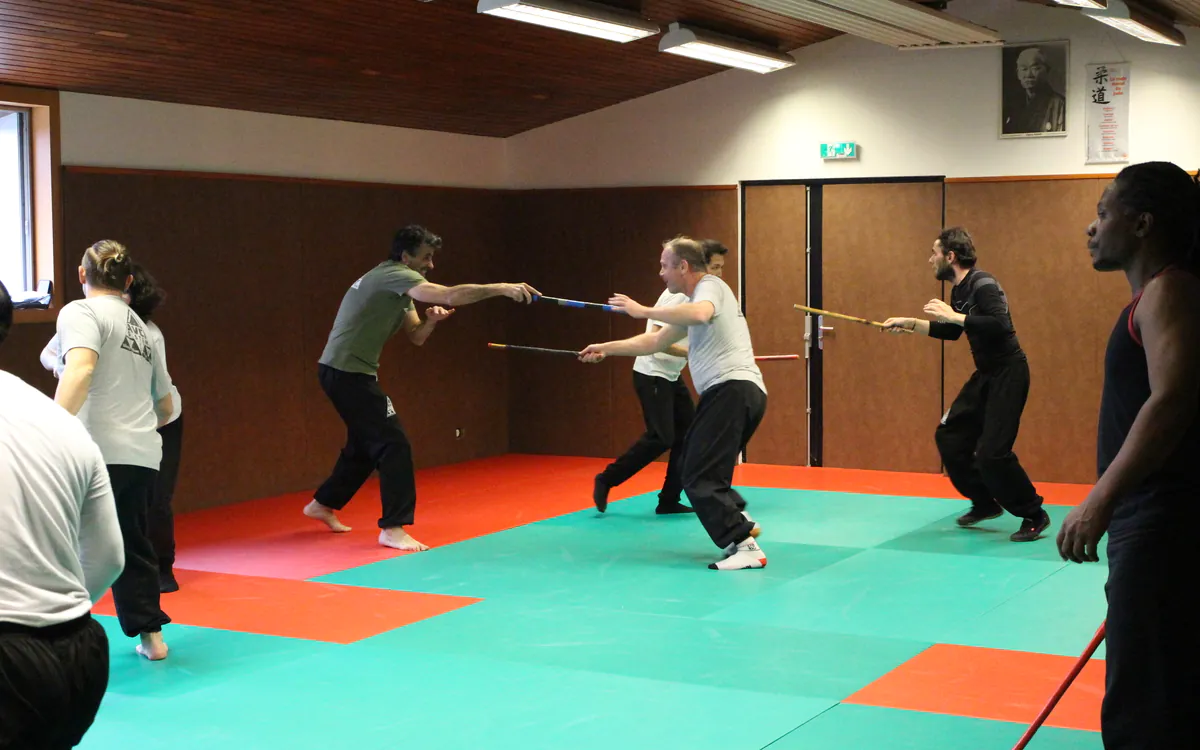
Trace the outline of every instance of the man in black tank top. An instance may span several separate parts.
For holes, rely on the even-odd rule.
[[[968,231],[957,227],[944,230],[935,242],[930,260],[938,280],[954,282],[950,305],[937,298],[926,304],[923,312],[937,318],[936,322],[909,318],[888,318],[883,329],[895,332],[913,331],[944,340],[958,340],[965,330],[976,369],[942,419],[935,436],[941,459],[955,488],[972,502],[972,509],[957,520],[965,528],[1000,516],[1005,510],[1022,519],[1021,527],[1009,537],[1015,542],[1036,541],[1050,524],[1041,499],[1013,451],[1030,385],[1029,368],[1014,329],[1005,293],[993,275],[975,268],[976,252]]]
[[[1105,191],[1087,235],[1093,266],[1100,271],[1124,271],[1134,298],[1120,313],[1108,342],[1098,428],[1098,481],[1084,502],[1069,514],[1058,535],[1058,547],[1065,561],[1096,562],[1100,538],[1108,531],[1106,691],[1102,711],[1102,731],[1105,750],[1200,748],[1200,612],[1196,599],[1200,561],[1195,552],[1195,532],[1200,521],[1200,276],[1196,275],[1200,234],[1200,185],[1179,167],[1162,161],[1128,166]]]

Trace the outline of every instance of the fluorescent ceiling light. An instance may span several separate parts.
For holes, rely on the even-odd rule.
[[[1054,0],[1059,5],[1069,7],[1095,9],[1106,9],[1105,3],[1098,0]]]
[[[1100,22],[1122,31],[1144,41],[1175,46],[1182,46],[1186,44],[1186,39],[1170,20],[1144,8],[1121,0],[1108,0],[1107,8],[1100,10],[1083,10],[1084,14]]]
[[[654,35],[661,31],[659,26],[636,15],[605,6],[577,0],[478,0],[477,12],[624,43]]]
[[[794,65],[796,61],[792,57],[767,48],[704,31],[681,26],[677,23],[671,23],[668,32],[660,39],[659,51],[726,66],[744,69],[759,73],[768,73]]]

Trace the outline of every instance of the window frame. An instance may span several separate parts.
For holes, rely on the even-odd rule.
[[[62,262],[63,229],[62,224],[61,190],[60,119],[59,96],[58,91],[4,85],[0,84],[0,106],[29,109],[29,161],[28,165],[33,275],[35,285],[40,279],[50,279],[53,285],[50,307],[44,310],[15,310],[14,325],[54,321],[63,304],[63,283],[65,279]]]

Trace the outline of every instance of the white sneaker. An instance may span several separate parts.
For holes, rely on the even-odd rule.
[[[736,570],[764,568],[768,562],[764,553],[752,537],[749,537],[735,546],[735,552],[731,555],[726,556],[723,560],[711,564],[707,567],[716,570]]]

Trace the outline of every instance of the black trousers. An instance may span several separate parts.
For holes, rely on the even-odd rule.
[[[319,379],[323,389],[347,427],[347,441],[330,476],[316,492],[315,499],[322,505],[337,510],[346,506],[374,470],[378,470],[383,513],[378,523],[381,530],[414,524],[416,497],[415,477],[411,446],[403,430],[389,398],[384,394],[374,376],[342,371],[320,364]]]
[[[1028,363],[1021,361],[987,372],[974,372],[954,401],[935,434],[936,444],[950,479],[959,493],[971,500],[975,508],[995,512],[1001,508],[1020,518],[1036,518],[1041,511],[1042,500],[1012,449],[1018,435],[1020,420],[1028,395],[1030,380]]]
[[[616,487],[636,474],[665,452],[670,450],[665,481],[659,496],[659,504],[679,502],[683,488],[681,477],[684,439],[695,415],[695,409],[689,392],[681,377],[674,381],[633,371],[633,384],[641,404],[646,430],[626,452],[606,467],[602,474],[603,481],[610,487]]]
[[[171,620],[160,607],[160,582],[158,561],[148,534],[148,512],[153,496],[157,472],[143,467],[124,465],[107,465],[116,503],[118,519],[123,539],[125,562],[123,571],[111,588],[120,626],[126,636],[135,637],[143,633],[157,632]]]
[[[183,415],[158,430],[162,438],[163,455],[148,513],[148,534],[156,555],[160,572],[165,575],[171,575],[175,559],[175,540],[172,501],[178,474],[182,447]]]
[[[736,380],[722,383],[707,390],[701,396],[693,423],[685,438],[682,478],[685,491],[701,522],[716,546],[723,548],[747,539],[753,526],[740,512],[746,507],[745,499],[731,487],[737,460],[764,417],[767,400],[766,394],[752,382]]]
[[[1190,509],[1147,523],[1119,518],[1135,508],[1119,508],[1109,529],[1106,638],[1106,689],[1102,707],[1102,735],[1105,750],[1180,750],[1200,747],[1200,613],[1196,603],[1196,582],[1200,576],[1200,561],[1196,558],[1194,533],[1200,518],[1200,491],[1171,499]],[[1154,497],[1124,501],[1134,503],[1161,503],[1166,498]]]
[[[36,628],[0,623],[0,750],[67,750],[76,746],[91,726],[107,689],[109,677],[109,646],[105,631],[89,614],[81,618],[54,626]]]

